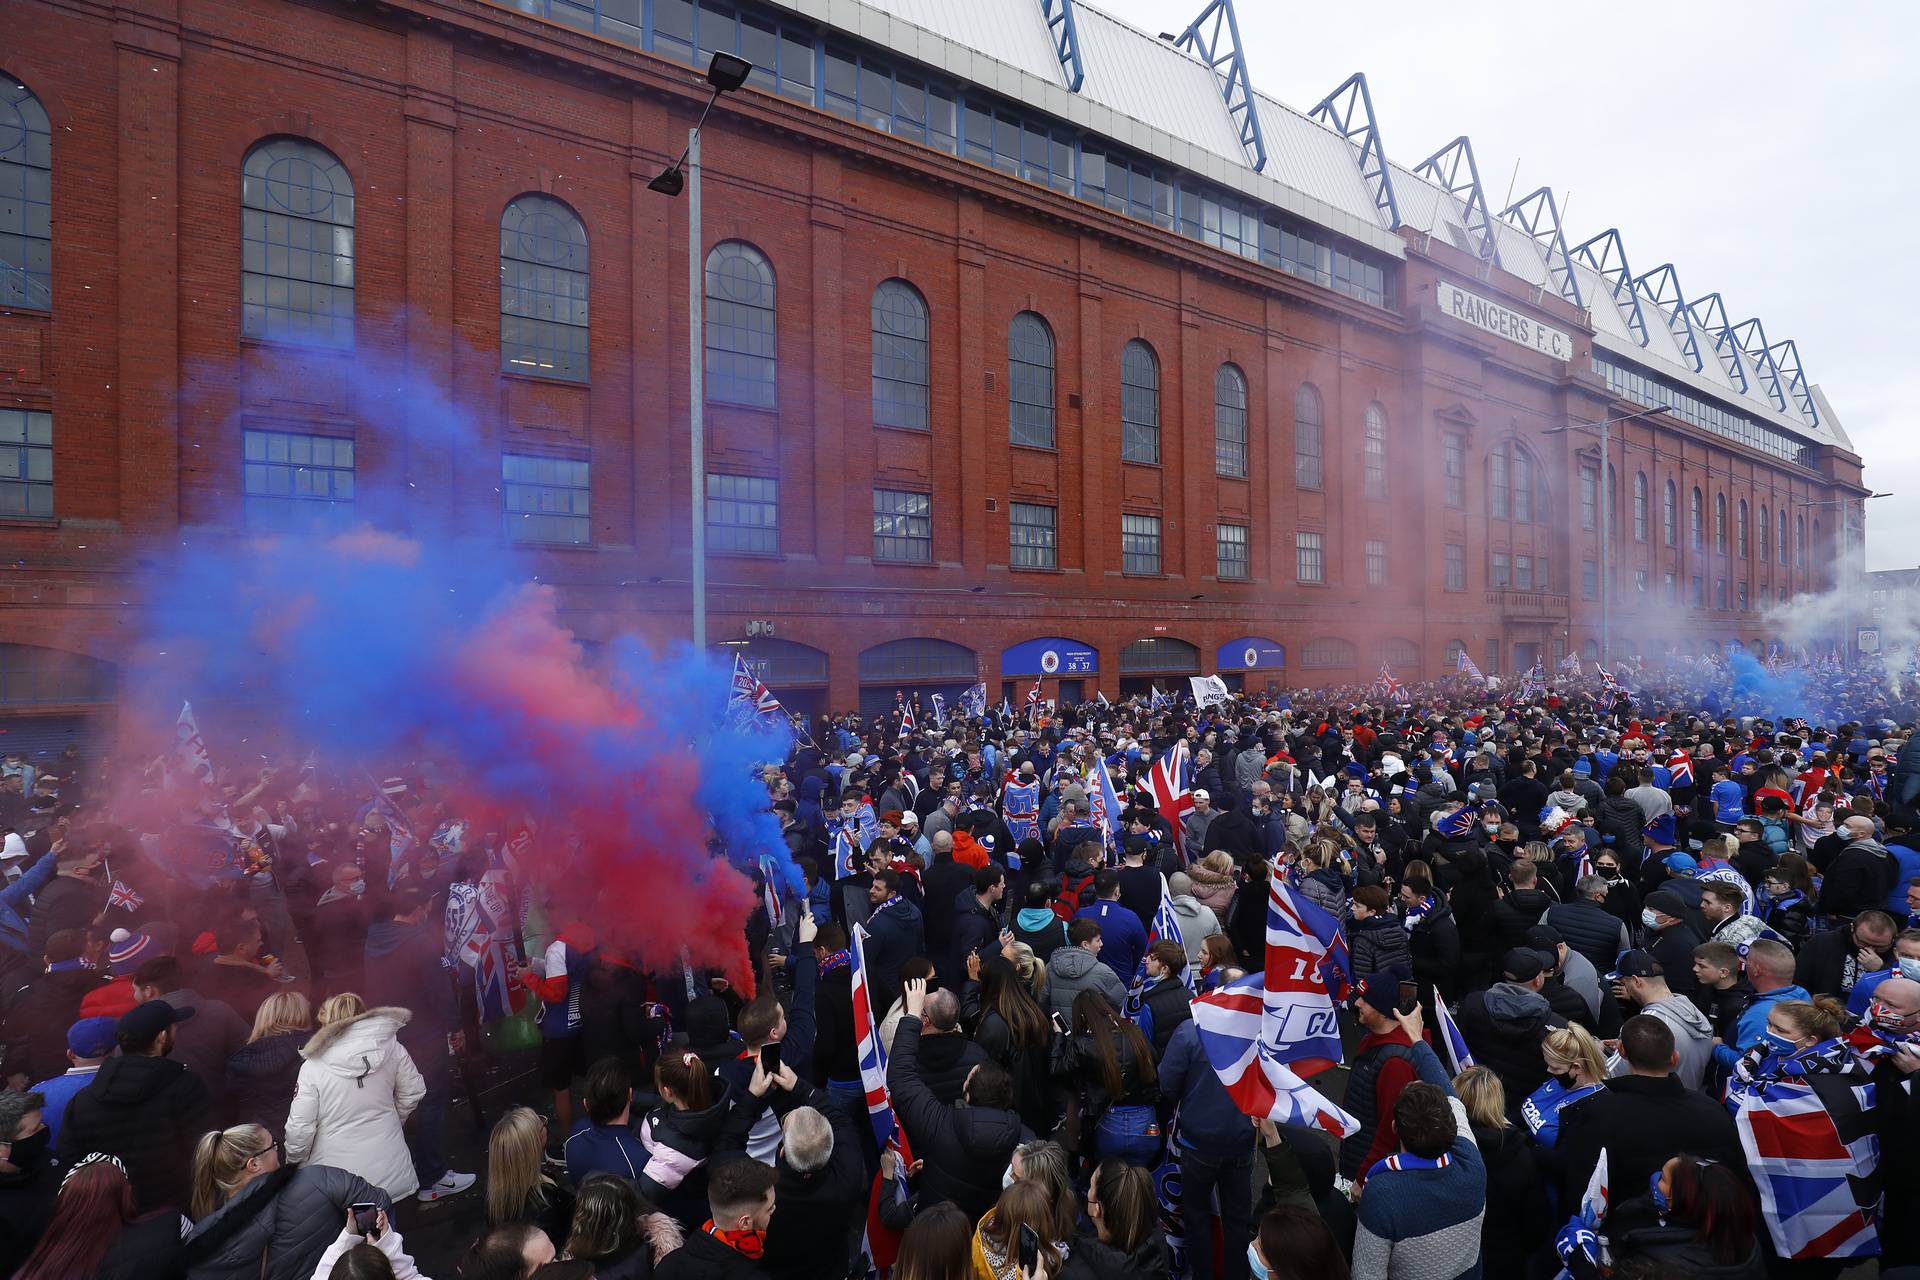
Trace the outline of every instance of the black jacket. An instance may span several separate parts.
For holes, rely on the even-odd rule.
[[[31,914],[28,920],[27,955],[36,962],[44,957],[48,938],[63,930],[88,928],[107,904],[108,889],[104,882],[57,874],[35,897]]]
[[[1606,1086],[1562,1111],[1557,1149],[1564,1154],[1561,1206],[1578,1205],[1603,1147],[1609,1155],[1609,1186],[1624,1188],[1644,1187],[1670,1156],[1684,1153],[1726,1162],[1744,1175],[1746,1161],[1731,1114],[1718,1101],[1686,1088],[1676,1075],[1657,1078],[1629,1075],[1607,1080]]]
[[[1488,1278],[1525,1276],[1525,1261],[1535,1249],[1547,1241],[1554,1227],[1546,1183],[1534,1158],[1534,1149],[1524,1125],[1510,1124],[1497,1132],[1475,1123],[1471,1128],[1486,1168],[1486,1216],[1482,1224],[1483,1272]]]
[[[1848,842],[1826,869],[1821,886],[1821,907],[1829,916],[1849,919],[1868,909],[1884,909],[1899,875],[1899,866],[1890,853],[1877,841],[1867,839]]]
[[[1690,1226],[1647,1225],[1607,1234],[1615,1265],[1627,1260],[1643,1260],[1655,1264],[1648,1274],[1685,1276],[1703,1280],[1763,1280],[1767,1273],[1759,1239],[1753,1241],[1745,1258],[1734,1264],[1718,1263]],[[1620,1205],[1621,1215],[1638,1218],[1639,1205],[1633,1199]],[[1651,1219],[1655,1212],[1647,1196],[1638,1199],[1646,1204],[1646,1216]]]
[[[1596,830],[1601,834],[1603,845],[1610,846],[1620,860],[1623,872],[1630,874],[1638,868],[1643,856],[1643,831],[1646,821],[1644,813],[1637,803],[1624,796],[1608,795],[1594,809]]]
[[[958,895],[964,891],[971,896],[973,868],[954,860],[950,854],[936,856],[922,873],[924,893],[923,925],[928,956],[942,962],[951,950],[954,925],[956,921]]]
[[[995,1205],[1014,1146],[1030,1137],[1015,1111],[942,1104],[928,1087],[919,1068],[920,1019],[908,1016],[900,1020],[888,1066],[888,1080],[897,1115],[905,1128],[916,1159],[926,1161],[920,1177],[923,1190],[952,1201],[975,1221]]]
[[[715,1161],[723,1160],[722,1151],[745,1153],[748,1134],[770,1104],[781,1119],[798,1107],[811,1106],[831,1123],[834,1135],[833,1151],[825,1167],[809,1172],[793,1170],[782,1153],[776,1164],[776,1199],[761,1266],[777,1280],[843,1280],[847,1272],[849,1231],[857,1215],[865,1214],[868,1187],[859,1135],[852,1122],[818,1090],[804,1085],[798,1094],[776,1089],[760,1099],[743,1092],[715,1143]]]
[[[7,1072],[24,1072],[30,1084],[65,1072],[68,1062],[64,1054],[67,1029],[77,1020],[79,1007],[87,994],[108,980],[92,969],[76,968],[38,974],[25,984],[15,996],[5,1015],[4,1058]]]
[[[1552,897],[1538,888],[1512,889],[1493,907],[1490,921],[1496,960],[1508,951],[1525,945],[1527,931],[1542,921],[1543,916],[1555,905]]]
[[[695,1230],[689,1232],[683,1245],[666,1256],[654,1269],[655,1280],[764,1280],[771,1274],[765,1268],[704,1231]]]
[[[976,950],[985,955],[998,953],[997,939],[1001,925],[999,917],[990,908],[982,907],[970,884],[954,898],[950,950],[936,956],[942,985],[957,992],[968,980],[966,956]]]
[[[1352,969],[1356,979],[1391,971],[1401,980],[1412,980],[1412,965],[1407,932],[1398,918],[1389,913],[1382,913],[1361,921],[1356,919],[1348,924],[1348,934]]]
[[[1460,982],[1462,944],[1459,930],[1453,918],[1450,906],[1441,900],[1432,911],[1409,932],[1413,980],[1424,992],[1427,987],[1437,985],[1443,996],[1456,1000],[1462,990]]]
[[[1059,1274],[1061,1280],[1156,1280],[1169,1274],[1169,1262],[1165,1240],[1158,1227],[1151,1230],[1146,1240],[1131,1253],[1124,1253],[1117,1248],[1100,1241],[1094,1232],[1081,1232],[1073,1242],[1067,1262]]]
[[[1659,933],[1648,931],[1642,943],[1661,964],[1669,987],[1675,993],[1691,997],[1698,985],[1692,966],[1693,951],[1705,940],[1688,921],[1682,920]]]
[[[184,1267],[179,1215],[170,1210],[135,1220],[124,1225],[101,1260],[93,1280],[171,1280],[184,1274]]]
[[[276,1137],[282,1137],[301,1066],[300,1050],[310,1037],[309,1031],[283,1032],[243,1045],[228,1061],[226,1071],[228,1096],[222,1100],[227,1114],[238,1123],[258,1123],[269,1129]]]
[[[255,1179],[191,1229],[183,1242],[189,1280],[310,1280],[320,1258],[342,1229],[347,1205],[365,1202],[391,1207],[387,1193],[356,1175],[330,1166],[288,1166]]]
[[[0,1174],[0,1275],[11,1276],[37,1245],[53,1212],[61,1180],[61,1170],[50,1156],[44,1155],[31,1170]]]
[[[1814,934],[1798,952],[1794,981],[1813,995],[1829,995],[1845,1001],[1859,978],[1857,950],[1851,925],[1843,925]]]
[[[1547,1079],[1547,1069],[1539,1046],[1549,1031],[1566,1025],[1566,1020],[1553,1010],[1548,1000],[1539,993],[1515,983],[1502,982],[1483,992],[1473,992],[1461,1003],[1460,1029],[1477,1064],[1493,1068],[1506,1087],[1509,1113],[1516,1115],[1527,1097]]]
[[[126,1167],[128,1179],[143,1211],[184,1204],[188,1198],[193,1148],[207,1126],[212,1097],[203,1081],[181,1064],[166,1058],[116,1056],[105,1061],[91,1083],[73,1097],[60,1131],[56,1155],[66,1167],[94,1150],[117,1156]]]
[[[811,1082],[824,1086],[831,1081],[857,1083],[860,1077],[855,1047],[850,965],[841,965],[832,971],[821,975],[816,990],[816,1035],[811,1073],[804,1073]]]

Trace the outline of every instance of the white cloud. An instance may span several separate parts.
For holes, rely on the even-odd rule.
[[[1578,239],[1617,225],[1637,272],[1671,260],[1689,297],[1722,292],[1733,321],[1760,315],[1772,339],[1795,338],[1809,379],[1822,386],[1867,466],[1867,484],[1897,495],[1868,505],[1868,566],[1882,568],[1920,564],[1920,432],[1909,422],[1920,393],[1912,351],[1920,265],[1908,232],[1920,187],[1909,125],[1920,116],[1920,81],[1906,56],[1920,35],[1920,7],[1887,3],[1835,6],[1810,23],[1805,6],[1765,0],[1737,7],[1630,0],[1605,7],[1508,4],[1480,11],[1391,0],[1355,7],[1240,0],[1237,15],[1254,84],[1300,110],[1309,109],[1352,71],[1365,70],[1388,155],[1414,164],[1462,133],[1471,137],[1491,204],[1551,184]],[[1181,29],[1204,0],[1097,0],[1099,6],[1150,32]]]

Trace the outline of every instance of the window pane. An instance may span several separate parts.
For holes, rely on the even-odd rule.
[[[1156,356],[1149,345],[1137,339],[1126,344],[1122,356],[1121,396],[1122,458],[1127,461],[1157,464],[1160,456],[1160,435],[1159,370]]]
[[[345,529],[353,520],[355,491],[351,443],[334,438],[273,431],[248,430],[243,433],[243,505],[247,525],[290,532],[322,533]]]
[[[502,371],[576,381],[588,379],[588,250],[584,226],[568,206],[545,195],[528,194],[513,200],[503,213],[501,228],[501,363]]]
[[[350,344],[353,310],[354,198],[352,181],[337,159],[321,147],[304,139],[279,137],[255,145],[243,163],[242,330],[247,336],[330,345]]]
[[[925,430],[929,427],[929,352],[927,307],[917,291],[901,280],[883,281],[873,296],[871,322],[872,348],[872,396],[874,423]]]
[[[708,256],[705,273],[706,303],[705,332],[707,397],[712,400],[768,408],[776,404],[776,288],[769,263],[755,246],[730,240],[715,247]]]
[[[589,471],[587,462],[538,456],[504,454],[502,460],[504,529],[508,539],[515,542],[581,544],[591,542]]]
[[[1014,502],[1010,504],[1010,568],[1057,568],[1057,508],[1045,505]]]
[[[778,554],[778,512],[777,479],[710,473],[707,477],[707,544],[712,551],[725,553]]]
[[[931,499],[928,493],[876,489],[873,496],[875,559],[929,563],[932,559],[931,534]]]
[[[1023,312],[1013,318],[1008,330],[1009,368],[1008,374],[1009,438],[1013,444],[1052,449],[1055,444],[1054,344],[1051,332],[1040,317],[1030,312]]]

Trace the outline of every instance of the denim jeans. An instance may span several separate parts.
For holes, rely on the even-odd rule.
[[[1151,1168],[1156,1162],[1162,1143],[1156,1108],[1149,1105],[1112,1106],[1100,1117],[1095,1136],[1095,1150],[1100,1158],[1113,1157],[1143,1168]]]
[[[444,1035],[434,1035],[403,1043],[424,1080],[426,1092],[405,1125],[404,1134],[421,1188],[425,1189],[440,1181],[448,1171],[445,1153],[445,1129],[454,1064]]]
[[[1211,1198],[1218,1192],[1223,1241],[1225,1280],[1248,1280],[1250,1269],[1246,1250],[1253,1237],[1252,1195],[1253,1145],[1250,1141],[1243,1149],[1233,1153],[1204,1152],[1181,1144],[1179,1151],[1182,1209],[1189,1276],[1210,1278],[1213,1274]]]

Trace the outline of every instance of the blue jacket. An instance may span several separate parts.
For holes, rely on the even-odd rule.
[[[1137,974],[1148,943],[1145,929],[1137,915],[1118,901],[1102,900],[1076,912],[1074,919],[1084,918],[1093,920],[1100,926],[1102,944],[1099,959],[1115,971],[1123,986],[1131,983]]]
[[[44,854],[13,883],[0,892],[0,944],[13,952],[25,954],[27,950],[28,924],[22,910],[34,895],[52,879],[57,870],[57,859],[50,853]],[[1904,879],[1901,890],[1904,895]]]
[[[924,926],[920,910],[903,896],[889,904],[884,904],[875,910],[865,923],[869,936],[864,945],[868,981],[880,983],[897,993],[900,967],[911,957],[925,953]]]
[[[1744,814],[1745,792],[1738,782],[1727,778],[1713,784],[1710,794],[1715,807],[1716,821],[1730,825],[1739,821]]]
[[[1225,1089],[1202,1048],[1198,1025],[1189,1019],[1174,1032],[1157,1071],[1162,1098],[1179,1104],[1178,1134],[1181,1145],[1210,1155],[1223,1156],[1247,1152],[1253,1144],[1253,1128]]]
[[[1898,868],[1894,883],[1889,892],[1886,909],[1898,920],[1904,920],[1909,913],[1906,897],[1910,881],[1920,876],[1920,848],[1889,840],[1884,846],[1895,862]]]
[[[1757,995],[1737,1020],[1734,1045],[1720,1044],[1713,1048],[1713,1061],[1730,1071],[1746,1051],[1759,1043],[1767,1027],[1767,1014],[1770,1004],[1782,1001],[1806,1001],[1811,999],[1807,989],[1797,985],[1789,985],[1773,991]]]
[[[598,1125],[583,1117],[576,1125],[573,1133],[565,1140],[564,1150],[568,1179],[577,1189],[588,1175],[598,1172],[608,1172],[637,1183],[650,1160],[647,1150],[631,1128],[625,1125]]]

